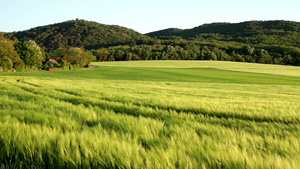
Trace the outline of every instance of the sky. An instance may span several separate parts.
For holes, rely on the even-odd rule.
[[[300,22],[300,0],[204,0],[113,0],[36,0],[0,0],[0,32],[9,32],[26,30],[31,28],[77,19],[82,19],[110,25],[118,25],[133,29],[138,32],[143,33],[147,33],[168,28],[177,28],[186,29],[195,27],[206,23],[221,22],[228,22],[235,23],[253,20],[287,20]]]

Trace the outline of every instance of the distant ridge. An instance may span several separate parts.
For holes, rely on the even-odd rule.
[[[193,39],[198,40],[210,38],[210,39],[227,41],[228,40],[256,44],[287,44],[287,45],[300,47],[300,22],[287,21],[281,20],[276,20],[272,21],[250,21],[238,23],[218,23],[206,24],[190,29],[181,30],[176,28],[168,29],[147,33],[146,35],[151,36],[149,37],[165,38],[169,36],[178,37],[185,39]],[[273,39],[272,43],[269,39]]]
[[[146,34],[142,34],[127,28],[115,25],[107,25],[94,22],[77,19],[60,23],[33,28],[29,30],[11,33],[6,33],[4,36],[20,41],[30,39],[34,40],[37,44],[43,48],[47,57],[55,56],[57,52],[69,51],[69,47],[78,47],[86,50],[92,53],[98,61],[114,61],[137,60],[217,60],[228,61],[251,62],[270,64],[280,64],[300,66],[300,22],[278,20],[272,21],[250,21],[239,23],[228,23],[224,22],[201,25],[191,29],[183,29],[171,28]],[[55,50],[61,47],[65,48],[61,50]],[[14,43],[12,40],[12,49]]]
[[[170,28],[162,30],[149,33],[145,34],[152,37],[168,36],[180,36],[180,34],[184,31],[183,29],[173,28]]]
[[[40,45],[51,51],[60,47],[65,46],[83,47],[87,49],[97,49],[101,47],[106,47],[120,45],[146,44],[150,41],[155,42],[153,38],[170,40],[180,38],[188,40],[201,41],[230,41],[241,42],[247,44],[282,45],[287,46],[300,47],[300,22],[286,21],[282,20],[266,21],[249,21],[238,23],[231,23],[223,22],[200,25],[200,26],[190,29],[185,29],[171,28],[148,33],[144,35],[133,30],[121,26],[113,25],[107,25],[94,22],[77,19],[45,26],[42,26],[23,31],[5,34],[11,38],[16,38],[20,40],[25,38],[33,39]]]

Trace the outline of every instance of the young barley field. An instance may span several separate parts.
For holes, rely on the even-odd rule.
[[[300,168],[300,80],[298,67],[250,64],[227,62],[183,61],[144,61],[142,62],[118,62],[94,63],[99,68],[77,71],[71,71],[16,73],[0,74],[0,168],[157,168],[292,168]],[[268,72],[268,67],[274,71]],[[256,73],[250,72],[255,69]]]

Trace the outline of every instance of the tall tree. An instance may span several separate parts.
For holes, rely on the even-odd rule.
[[[2,36],[0,36],[0,59],[3,60],[2,64],[7,63],[9,62],[5,62],[9,59],[12,63],[12,68],[17,69],[15,70],[19,71],[23,70],[24,66],[24,64],[22,60],[20,58],[18,54],[15,50],[14,45],[15,42],[11,40],[7,39]],[[7,58],[9,58],[8,59],[4,59]],[[6,64],[5,68],[7,66]],[[1,68],[1,64],[0,66]]]
[[[45,59],[45,56],[41,48],[32,40],[27,40],[29,41],[21,41],[15,44],[15,47],[17,52],[20,56],[20,57],[23,61],[26,67],[27,68],[35,70],[40,69],[42,68],[42,64]]]

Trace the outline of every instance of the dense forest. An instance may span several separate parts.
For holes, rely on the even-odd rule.
[[[174,28],[148,33],[147,35],[151,37],[157,37],[161,39],[173,37],[179,37],[184,39],[195,40],[202,41],[200,40],[205,40],[232,41],[245,43],[250,44],[257,44],[280,45],[285,45],[297,47],[300,47],[300,22],[284,21],[279,21],[253,21],[238,23],[230,24],[232,23],[216,23],[201,25],[201,26],[190,29],[183,30]]]
[[[83,47],[87,49],[103,47],[113,45],[131,44],[136,42],[134,41],[150,39],[149,37],[141,34],[133,30],[124,27],[113,25],[106,25],[94,22],[82,20],[77,19],[56,24],[46,26],[38,27],[25,31],[8,34],[11,38],[22,39],[26,38],[31,39],[35,41],[39,44],[45,47],[47,51],[48,51],[62,47],[70,46],[73,47]]]
[[[114,61],[137,60],[220,60],[246,62],[252,62],[270,64],[280,64],[300,66],[300,23],[289,21],[252,21],[232,24],[230,23],[215,23],[202,25],[194,28],[185,30],[173,28],[150,33],[144,35],[130,29],[124,27],[113,25],[106,25],[88,21],[77,19],[56,24],[34,28],[30,30],[10,33],[0,33],[0,72],[15,71],[25,71],[54,68],[60,68],[65,70],[79,68],[87,65],[93,61]]]

